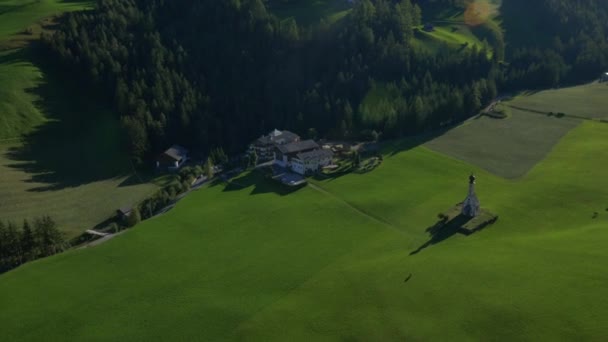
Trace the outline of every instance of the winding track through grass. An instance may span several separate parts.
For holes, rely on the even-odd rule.
[[[308,186],[315,190],[320,192],[326,195],[336,199],[342,202],[358,213],[369,218],[370,219],[394,229],[397,229],[393,224],[386,220],[381,217],[373,215],[372,213],[367,212],[362,209],[357,207],[351,203],[330,192],[319,185],[314,183],[309,183]]]

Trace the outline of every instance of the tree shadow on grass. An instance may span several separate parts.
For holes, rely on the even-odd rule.
[[[382,144],[382,153],[389,157],[394,156],[402,152],[408,151],[435,139],[443,135],[449,131],[456,127],[462,123],[462,120],[455,123],[445,127],[434,130],[428,131],[424,133],[418,135],[412,136],[397,140],[393,141],[389,141]]]
[[[434,225],[426,229],[426,230],[431,236],[429,240],[415,250],[410,253],[410,255],[415,255],[427,248],[431,246],[442,242],[458,233],[462,232],[462,227],[473,218],[462,215],[458,215],[458,216],[447,222],[439,221]]]
[[[314,180],[319,181],[332,181],[353,173],[353,171],[352,167],[350,167],[343,170],[335,172],[329,174],[321,173],[315,173],[312,177]]]
[[[278,182],[265,178],[260,172],[252,171],[240,177],[229,180],[224,188],[223,192],[240,191],[251,188],[250,195],[255,195],[273,193],[283,196],[291,194],[302,187],[289,187]]]
[[[28,182],[43,184],[28,191],[49,191],[72,187],[103,180],[121,178],[131,173],[129,159],[122,147],[119,120],[109,107],[101,105],[102,101],[97,94],[84,91],[78,81],[67,76],[75,74],[65,70],[59,70],[44,60],[51,58],[38,48],[30,47],[10,56],[4,56],[4,62],[30,62],[40,69],[43,76],[41,82],[34,87],[26,90],[36,97],[34,105],[47,117],[48,121],[23,138],[23,145],[9,149],[8,158],[15,162],[8,166],[20,170],[30,175]],[[135,183],[131,180],[124,185],[130,185]]]

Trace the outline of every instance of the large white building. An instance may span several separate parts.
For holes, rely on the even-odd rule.
[[[275,157],[275,164],[284,168],[290,169],[294,172],[303,175],[313,173],[317,171],[324,166],[331,165],[333,154],[331,150],[321,149],[319,145],[313,140],[305,140],[276,146]]]
[[[299,153],[291,160],[291,169],[295,172],[303,175],[313,173],[319,171],[320,168],[327,166],[331,164],[333,155],[332,151],[327,149],[320,149],[311,151],[307,152]]]

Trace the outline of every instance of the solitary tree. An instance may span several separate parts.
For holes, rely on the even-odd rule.
[[[214,175],[214,167],[213,162],[211,157],[208,157],[206,162],[203,167],[205,176],[209,179],[213,177]]]
[[[8,261],[7,258],[8,254],[7,235],[6,227],[3,221],[0,221],[0,272],[2,272],[8,269],[9,269]]]
[[[241,163],[242,167],[246,169],[250,167],[251,161],[251,154],[245,154],[241,160]]]
[[[354,151],[353,153],[352,160],[353,167],[359,167],[361,162],[361,157],[359,152],[358,151]]]
[[[132,227],[141,222],[141,214],[138,207],[134,207],[131,212],[128,218],[127,223],[129,227]]]
[[[373,130],[371,134],[374,142],[377,142],[379,140],[380,134],[381,133],[379,133],[375,130]]]
[[[6,249],[6,258],[10,268],[17,266],[22,263],[22,251],[20,241],[20,233],[16,225],[12,222],[8,222],[6,229],[6,241],[4,241]]]
[[[42,218],[36,219],[34,224],[35,228],[35,236],[40,252],[43,256],[47,256],[55,254],[64,250],[65,244],[62,233],[58,229],[56,223],[48,216],[43,216]]]
[[[198,177],[202,175],[203,175],[204,171],[202,167],[200,165],[196,165],[198,166],[195,166],[194,171],[194,175],[195,173],[196,177]]]
[[[28,220],[24,220],[22,229],[21,242],[21,246],[24,260],[27,261],[32,259],[36,256],[34,254],[35,244],[34,235]]]
[[[253,151],[252,156],[251,154],[251,158],[250,160],[253,167],[255,167],[258,163],[258,158],[259,160],[257,153],[258,152]]]

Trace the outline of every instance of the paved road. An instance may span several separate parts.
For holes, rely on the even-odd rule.
[[[117,233],[109,234],[99,239],[90,242],[80,247],[78,247],[78,249],[82,249],[96,246],[106,242],[115,237],[127,232],[127,230],[124,230]]]
[[[86,233],[93,235],[104,237],[110,234],[102,232],[100,232],[95,230],[89,229],[91,230],[86,230]]]
[[[167,212],[173,208],[177,202],[186,196],[191,192],[199,189],[208,182],[207,177],[203,176],[198,179],[192,184],[191,189],[183,193],[178,196],[166,206],[155,213],[150,219],[157,217]],[[83,246],[79,247],[79,249],[97,246],[110,240],[113,238],[126,232],[131,229],[126,229],[117,233],[106,234],[101,238],[88,243]],[[95,232],[94,235],[102,236],[103,233]]]

